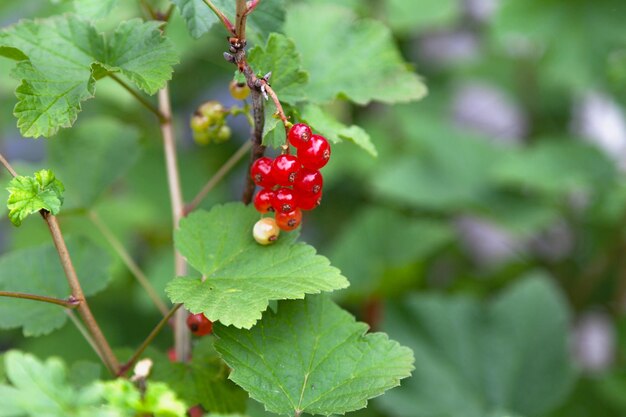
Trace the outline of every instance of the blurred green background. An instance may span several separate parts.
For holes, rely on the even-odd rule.
[[[379,152],[377,159],[347,141],[334,147],[332,161],[325,170],[325,192],[322,207],[306,214],[301,237],[316,247],[351,280],[351,287],[335,297],[354,314],[415,350],[416,368],[411,379],[370,405],[364,416],[434,417],[577,416],[626,416],[626,112],[626,2],[622,0],[433,0],[334,1],[311,0],[306,3],[332,3],[351,9],[361,17],[379,19],[390,27],[403,56],[423,78],[430,92],[421,102],[388,106],[376,103],[360,108],[340,99],[327,107],[344,122],[364,127]],[[51,166],[69,178],[75,162],[94,168],[89,184],[98,183],[106,192],[68,183],[126,246],[161,294],[173,271],[170,208],[159,131],[152,117],[115,83],[105,79],[98,83],[98,99],[85,102],[76,127],[48,140],[21,139],[12,112],[16,82],[9,74],[14,62],[2,59],[0,63],[0,150],[23,172]],[[192,141],[187,118],[206,99],[235,104],[227,90],[234,68],[223,59],[224,31],[218,26],[198,41],[192,39],[177,12],[168,31],[181,55],[171,86],[185,197],[190,198],[247,137],[248,128],[242,118],[230,120],[235,135],[227,144],[200,147]],[[160,316],[83,209],[64,208],[60,219],[67,234],[92,240],[110,261],[111,286],[94,297],[95,313],[116,348],[135,347]],[[70,323],[54,333],[39,338],[25,337],[18,331],[0,331],[1,349],[18,347],[44,357],[57,354],[70,362],[96,358]],[[49,242],[47,231],[35,215],[16,230],[0,207],[0,254]],[[21,18],[44,17],[71,9],[66,1],[24,0],[0,3],[0,24],[5,27]],[[202,204],[205,209],[218,202],[240,199],[247,164],[241,163]],[[135,2],[121,2],[105,26],[142,13]],[[71,139],[88,135],[103,139],[93,149],[77,146]],[[167,331],[157,339],[157,347],[168,349],[172,337]],[[113,152],[108,137],[120,142]],[[336,54],[345,53],[338,38]]]

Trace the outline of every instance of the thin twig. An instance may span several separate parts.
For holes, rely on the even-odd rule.
[[[193,200],[185,207],[185,215],[196,209],[197,207],[207,195],[239,161],[247,153],[251,147],[251,141],[246,141],[219,169],[209,180],[203,187]]]
[[[103,334],[92,313],[86,300],[79,281],[68,250],[56,217],[43,209],[41,213],[47,224],[57,251],[73,297],[79,302],[78,311],[83,321],[87,327],[97,346],[102,355],[105,364],[114,375],[120,367],[116,357]]]
[[[236,36],[235,27],[219,8],[214,5],[210,0],[203,0],[204,2],[213,12],[223,24],[226,29],[232,36]]]
[[[245,42],[246,38],[246,20],[248,12],[247,8],[248,9],[246,0],[236,0],[236,21],[235,25],[236,25],[235,29],[236,37],[238,37],[241,42]]]
[[[140,346],[126,363],[121,366],[118,372],[117,376],[122,376],[130,369],[143,353],[145,350],[153,341],[163,328],[182,305],[183,304],[176,304],[169,311],[161,320],[151,332]]]
[[[105,238],[138,282],[146,292],[151,300],[164,316],[168,314],[168,308],[162,300],[146,276],[120,241],[116,237],[108,226],[104,223],[99,215],[95,211],[91,210],[88,213],[88,217]]]
[[[140,94],[131,87],[123,80],[113,73],[108,73],[108,76],[118,83],[122,87],[134,97],[137,101],[154,114],[155,114],[161,123],[165,121],[166,117],[161,111]]]
[[[2,164],[13,177],[17,177],[18,175],[16,172],[10,164],[0,152],[0,163],[2,163]]]
[[[72,322],[75,326],[103,363],[106,363],[104,358],[98,348],[95,342],[87,330],[72,310],[64,310]]]
[[[160,123],[163,140],[166,163],[166,169],[170,194],[171,205],[173,221],[173,231],[178,229],[180,220],[183,215],[184,206],[177,160],[176,148],[173,129],[171,121],[172,116],[169,92],[167,85],[158,92],[159,110],[165,117]],[[176,355],[179,360],[184,361],[189,355],[191,348],[191,343],[190,334],[185,322],[187,315],[186,310],[181,310],[176,314],[174,322],[175,343]],[[175,250],[175,275],[178,277],[186,275],[187,271],[187,266],[185,260],[177,250]]]
[[[63,307],[72,309],[77,307],[80,302],[70,296],[68,299],[63,299],[52,297],[18,292],[0,291],[0,297],[6,297],[24,299],[38,301],[58,305]]]

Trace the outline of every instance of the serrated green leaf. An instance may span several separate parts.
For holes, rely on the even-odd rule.
[[[295,46],[292,40],[281,34],[275,33],[271,33],[265,46],[257,46],[249,51],[249,62],[253,69],[258,73],[265,74],[271,72],[270,82],[273,89],[282,102],[293,104],[306,98],[303,86],[305,86],[308,80],[308,73],[302,69],[300,56],[296,50]]]
[[[307,98],[313,103],[326,103],[340,96],[344,96],[356,103],[364,105],[372,101],[391,103],[418,100],[426,94],[426,88],[416,73],[409,70],[395,45],[390,30],[380,22],[366,19],[358,20],[350,10],[341,7],[329,5],[298,5],[290,8],[285,25],[285,32],[294,42],[303,59],[303,65],[309,74],[309,82],[306,87]],[[306,30],[302,27],[306,21]]]
[[[173,391],[165,383],[157,382],[146,382],[145,391],[141,391],[129,380],[118,378],[118,379],[98,384],[102,391],[102,396],[106,399],[108,407],[107,409],[121,416],[146,416],[146,415],[158,417],[182,417],[186,416],[187,405],[177,397]]]
[[[388,209],[371,208],[355,214],[352,219],[337,236],[328,252],[329,257],[352,282],[346,293],[352,296],[368,297],[374,291],[381,291],[383,286],[390,286],[396,291],[401,291],[401,282],[390,282],[385,276],[385,271],[394,268],[400,268],[424,259],[454,240],[454,234],[449,225],[439,222],[408,218]]]
[[[279,32],[285,19],[285,11],[284,0],[263,0],[259,4],[249,16],[247,20],[247,37],[259,41],[263,41],[273,32]],[[173,0],[186,22],[189,31],[192,37],[198,38],[209,31],[214,24],[219,22],[219,20],[206,4],[203,0]],[[235,2],[228,0],[213,0],[212,3],[227,16],[232,23],[235,24]]]
[[[246,401],[248,394],[228,379],[229,370],[220,358],[214,348],[212,338],[205,337],[194,346],[191,362],[185,363],[173,363],[166,359],[156,362],[151,373],[151,380],[165,382],[188,404],[193,405],[200,404],[205,409],[217,413],[229,414],[236,413],[244,413]]]
[[[124,176],[137,160],[140,154],[139,133],[136,128],[105,117],[99,117],[82,120],[75,128],[60,134],[49,146],[49,164],[62,179],[67,189],[65,196],[65,208],[90,208],[101,194],[105,190],[118,179]]]
[[[342,123],[326,112],[320,106],[310,104],[305,106],[302,112],[302,118],[318,132],[334,143],[344,140],[348,140],[360,147],[372,156],[377,157],[378,153],[368,133],[360,127],[355,125],[347,126]]]
[[[418,365],[411,378],[403,386],[380,399],[381,404],[396,417],[432,417],[446,415],[458,417],[482,417],[488,415],[543,415],[560,403],[571,387],[574,379],[574,372],[569,349],[569,315],[568,308],[557,288],[542,275],[533,275],[515,284],[489,303],[482,303],[468,296],[443,296],[431,294],[415,294],[402,303],[389,303],[385,311],[384,328],[394,337],[413,349]]]
[[[121,73],[150,95],[154,93],[171,77],[172,65],[178,61],[173,44],[162,35],[156,22],[142,22],[138,19],[122,22],[110,37],[98,32],[92,24],[73,15],[65,15],[38,20],[24,20],[0,32],[0,55],[19,61],[12,75],[23,82],[16,90],[18,101],[14,111],[22,135],[29,137],[50,136],[57,132],[60,127],[71,127],[81,109],[81,102],[93,97],[95,90],[95,81],[104,75],[103,69]]]
[[[33,417],[37,416],[56,417],[121,417],[121,415],[108,412],[101,408],[102,400],[98,390],[91,386],[75,389],[68,384],[65,365],[58,358],[51,358],[43,362],[31,355],[15,351],[10,351],[5,354],[4,359],[8,378],[12,385],[0,385],[0,417]]]
[[[228,365],[233,369],[230,378],[249,392],[251,397],[263,403],[270,412],[287,415],[314,414],[330,415],[336,413],[341,414],[365,407],[368,399],[375,397],[400,384],[400,380],[411,375],[414,359],[411,350],[391,340],[383,333],[367,333],[367,324],[356,322],[353,316],[338,307],[327,296],[307,296],[304,300],[279,302],[278,314],[267,311],[262,320],[249,331],[218,325],[215,329],[217,337],[216,348]]]
[[[0,257],[0,290],[19,292],[62,298],[67,298],[71,293],[53,244],[39,246],[10,252]],[[46,334],[64,325],[68,318],[63,307],[34,301],[0,297],[0,328],[7,329],[21,327],[25,336],[36,336]],[[109,280],[110,258],[105,251],[91,242],[83,239],[68,239],[67,245],[86,297],[92,295],[107,287]]]
[[[174,303],[183,303],[187,309],[194,313],[204,313],[210,320],[237,327],[251,328],[267,307],[270,300],[303,298],[305,294],[311,294],[348,287],[348,280],[323,257],[317,254],[314,248],[303,243],[295,243],[296,233],[283,233],[274,245],[262,246],[256,243],[252,236],[252,227],[259,218],[254,208],[238,203],[215,206],[210,212],[198,211],[183,219],[175,236],[176,247],[192,266],[205,276],[206,280],[187,278],[176,278],[167,285],[166,292]]]
[[[117,4],[119,0],[73,0],[74,8],[79,15],[86,18],[98,19],[108,16],[113,9]]]
[[[64,185],[57,179],[51,170],[41,170],[35,173],[33,177],[17,176],[10,181],[8,186],[9,196],[7,204],[9,211],[9,218],[15,226],[20,226],[23,220],[31,214],[36,213],[43,209],[48,211],[54,215],[58,213],[63,203],[63,197]]]

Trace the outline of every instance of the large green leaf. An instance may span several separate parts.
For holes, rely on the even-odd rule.
[[[316,103],[323,103],[331,101],[338,96],[344,96],[358,104],[366,104],[373,100],[391,103],[418,100],[426,94],[426,88],[418,76],[408,68],[394,43],[392,35],[388,28],[378,21],[364,19],[359,21],[350,10],[341,7],[328,5],[298,5],[290,8],[285,25],[285,32],[295,43],[298,51],[302,56],[304,67],[309,72],[309,83],[306,88],[307,98]]]
[[[317,254],[314,248],[303,243],[294,243],[298,233],[283,233],[274,245],[262,246],[256,243],[252,236],[252,226],[260,218],[254,208],[237,203],[215,206],[210,212],[198,211],[183,219],[175,236],[176,247],[192,266],[198,270],[206,279],[176,278],[168,284],[166,291],[173,303],[183,303],[187,309],[194,313],[202,312],[210,320],[237,327],[251,328],[267,307],[270,300],[293,299],[303,298],[305,294],[311,294],[348,287],[348,280],[341,275],[339,270],[329,265],[328,259]]]
[[[41,246],[18,250],[7,253],[0,257],[0,290],[29,293],[66,299],[71,294],[56,251],[52,243]],[[31,336],[46,334],[61,327],[68,319],[63,307],[35,301],[0,297],[0,329],[22,327],[24,335]],[[89,241],[81,239],[74,239],[67,242],[69,252],[86,296],[93,295],[106,287],[110,278],[109,274],[110,258],[102,249]]]
[[[408,218],[390,210],[371,208],[354,215],[354,217],[337,236],[328,252],[329,257],[351,281],[351,285],[347,291],[351,295],[368,296],[374,291],[380,291],[382,286],[389,286],[397,290],[402,286],[400,282],[389,282],[389,277],[385,277],[385,271],[395,268],[401,268],[424,259],[453,240],[454,236],[450,227],[440,222],[421,220]]]
[[[458,0],[421,0],[417,7],[413,0],[387,0],[383,2],[385,6],[385,14],[390,25],[395,31],[406,32],[429,29],[433,29],[454,23],[454,20],[460,17],[462,9],[461,4]]]
[[[249,51],[249,63],[256,72],[261,74],[272,73],[270,81],[273,90],[275,91],[281,102],[292,103],[306,99],[304,88],[308,80],[308,73],[301,68],[301,59],[295,48],[294,42],[282,34],[272,33],[269,37],[265,46],[257,46]]]
[[[249,392],[251,397],[263,403],[269,411],[280,414],[298,416],[302,413],[328,415],[336,413],[340,414],[365,407],[368,400],[398,385],[400,380],[409,376],[413,367],[413,356],[410,350],[391,340],[384,333],[367,333],[367,324],[355,322],[354,317],[334,304],[327,296],[308,296],[303,300],[278,302],[278,313],[267,311],[261,321],[249,331],[216,325],[216,348],[228,365],[233,369],[230,378]]]
[[[20,226],[23,220],[31,214],[39,212],[41,210],[46,210],[50,212],[54,215],[58,213],[63,203],[64,184],[57,179],[51,170],[41,170],[35,173],[33,177],[21,176],[17,176],[10,181],[7,188],[9,192],[9,197],[7,201],[7,206],[9,210],[9,218],[14,225]]]
[[[7,376],[11,385],[0,384],[0,417],[122,417],[118,414],[113,414],[101,408],[102,400],[98,389],[91,386],[75,389],[68,383],[66,367],[59,359],[52,358],[42,362],[33,356],[16,351],[9,351],[4,356]]]
[[[191,362],[185,363],[177,362],[173,363],[166,359],[156,362],[151,374],[151,380],[166,382],[187,404],[193,405],[200,404],[205,409],[217,413],[230,414],[245,411],[246,407],[247,393],[228,379],[229,370],[218,355],[213,346],[213,338],[205,337],[194,346]]]
[[[533,276],[518,282],[489,303],[485,304],[466,296],[413,295],[401,304],[389,304],[385,312],[385,330],[414,350],[417,364],[412,378],[400,388],[391,392],[379,401],[395,416],[420,417],[436,417],[447,415],[458,417],[482,417],[494,414],[505,415],[516,414],[530,416],[542,415],[559,404],[571,388],[574,374],[568,346],[569,322],[568,309],[557,288],[544,277]]]
[[[92,24],[72,15],[66,15],[40,20],[24,20],[0,32],[0,55],[19,61],[12,75],[23,82],[16,90],[18,101],[14,111],[22,135],[30,137],[51,136],[61,127],[70,127],[74,122],[81,107],[81,102],[94,96],[96,80],[105,74],[104,70],[121,73],[145,92],[153,94],[171,77],[172,65],[178,61],[173,44],[162,35],[157,22],[142,22],[136,19],[122,22],[113,33],[106,36],[98,32]]]
[[[49,144],[49,163],[67,188],[65,195],[65,208],[90,208],[104,190],[125,174],[131,168],[138,158],[140,151],[139,140],[139,132],[134,128],[109,118],[100,117],[83,120],[73,129],[64,132],[54,141]]]
[[[247,20],[247,37],[259,41],[266,39],[273,32],[280,32],[282,26],[285,18],[285,13],[284,0],[262,0],[259,4],[249,16]],[[188,29],[190,33],[194,38],[198,38],[210,30],[214,23],[219,23],[218,19],[203,0],[172,0],[178,7],[187,24]],[[235,25],[235,1],[227,0],[213,0],[212,3],[222,11],[229,19]]]

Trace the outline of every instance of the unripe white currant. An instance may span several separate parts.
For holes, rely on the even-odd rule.
[[[268,218],[263,218],[256,222],[253,228],[253,236],[256,241],[262,245],[268,245],[273,243],[277,240],[280,233],[280,230],[274,218],[266,217]]]

